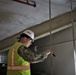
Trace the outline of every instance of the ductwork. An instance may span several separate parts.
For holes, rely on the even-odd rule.
[[[56,17],[51,20],[52,21],[49,20],[40,24],[37,25],[33,27],[30,27],[29,29],[35,32],[35,38],[36,36],[35,40],[42,38],[48,35],[51,35],[49,34],[50,30],[50,21],[51,23],[51,29],[52,31],[50,32],[55,33],[66,28],[70,27],[71,26],[70,22],[71,24],[71,12],[68,12],[64,14]],[[9,47],[15,42],[17,41],[17,37],[21,34],[21,32],[19,33],[14,35],[1,41],[0,42],[0,50],[2,50]],[[73,12],[75,17],[74,18],[74,23],[76,20],[76,8]],[[23,32],[23,31],[22,30],[22,32]]]

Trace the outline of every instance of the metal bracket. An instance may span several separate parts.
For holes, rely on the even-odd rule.
[[[12,0],[20,3],[22,3],[28,5],[35,7],[36,7],[36,2],[35,1],[23,0]]]

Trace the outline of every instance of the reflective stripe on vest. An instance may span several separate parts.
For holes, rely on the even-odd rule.
[[[26,66],[15,65],[14,62],[15,55],[15,51],[16,47],[18,47],[19,44],[18,44],[16,45],[15,46],[15,50],[14,48],[12,49],[11,60],[9,61],[11,61],[10,65],[7,66],[7,69],[10,70],[29,70],[30,68],[30,64]]]
[[[28,66],[8,66],[7,69],[10,70],[29,70],[31,68]]]
[[[15,51],[13,48],[11,58],[11,65],[13,66],[14,65],[14,61]]]

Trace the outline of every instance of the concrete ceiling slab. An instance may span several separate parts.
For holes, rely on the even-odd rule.
[[[34,8],[34,7],[23,4],[10,0],[0,0],[0,35],[1,33],[0,38],[0,40],[2,40],[15,34],[22,31],[23,30],[32,26],[34,26],[41,23],[42,22],[47,21],[45,20],[49,20],[49,0],[45,1],[47,0],[35,0],[36,2],[37,7]],[[70,11],[70,7],[69,4],[65,3],[65,4],[64,6],[64,2],[62,6],[59,2],[59,4],[52,0],[52,6],[51,11],[52,9],[51,16],[53,18],[68,11]],[[59,0],[57,1],[61,2]]]

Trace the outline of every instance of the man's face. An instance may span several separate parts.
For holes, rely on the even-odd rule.
[[[26,46],[27,47],[28,47],[32,44],[32,40],[29,38],[24,37],[23,40]]]

